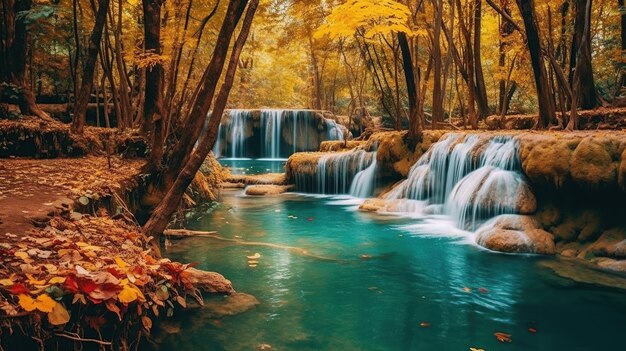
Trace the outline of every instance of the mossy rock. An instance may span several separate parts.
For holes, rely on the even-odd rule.
[[[571,175],[574,181],[580,186],[592,190],[609,188],[615,185],[616,179],[616,165],[610,152],[611,151],[606,142],[602,143],[598,141],[593,137],[587,137],[582,140],[572,154],[571,163]]]

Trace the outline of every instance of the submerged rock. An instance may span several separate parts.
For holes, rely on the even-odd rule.
[[[245,312],[259,305],[260,303],[253,295],[235,292],[228,296],[227,296],[220,300],[213,300],[205,304],[206,305],[202,308],[210,314],[212,318],[218,318],[235,315]]]
[[[532,217],[528,216],[514,215],[501,215],[484,224],[476,233],[476,242],[483,247],[496,251],[518,253],[555,254],[555,246],[553,236],[539,227]]]
[[[270,195],[276,195],[284,193],[292,189],[292,186],[272,185],[251,185],[247,187],[245,191],[246,195],[253,195],[257,196]]]

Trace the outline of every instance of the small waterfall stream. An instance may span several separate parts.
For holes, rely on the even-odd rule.
[[[518,213],[524,209],[520,202],[529,190],[524,178],[519,170],[518,141],[508,136],[497,136],[482,142],[477,135],[462,135],[453,133],[445,136],[428,151],[411,169],[407,178],[385,195],[386,200],[419,200],[425,202],[422,206],[394,206],[394,211],[403,212],[424,211],[428,208],[430,213],[441,213],[451,216],[459,228],[473,230],[486,219],[505,213]]]
[[[294,110],[272,109],[252,110],[234,109],[228,111],[219,128],[217,140],[213,150],[216,157],[241,158],[284,159],[296,152],[318,150],[322,141],[329,140],[340,140],[344,137],[342,127],[333,120],[322,116],[314,110]]]
[[[314,174],[296,174],[295,184],[298,191],[322,194],[348,194],[357,197],[365,198],[372,196],[374,191],[377,165],[376,158],[376,151],[368,152],[364,150],[352,150],[354,151],[344,152],[322,156],[318,161]]]

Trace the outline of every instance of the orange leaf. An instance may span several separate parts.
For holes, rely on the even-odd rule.
[[[494,333],[494,334],[498,341],[503,342],[510,342],[512,341],[511,336],[512,335],[500,332],[498,332]]]
[[[144,315],[141,319],[144,327],[149,332],[152,327],[152,321],[149,317],[145,316]]]
[[[30,312],[36,309],[42,312],[52,312],[54,306],[58,303],[51,298],[51,297],[46,294],[41,294],[35,299],[34,299],[27,295],[22,294],[18,296],[19,298],[19,305],[26,311]]]
[[[68,312],[64,306],[60,303],[57,302],[54,306],[51,312],[48,313],[48,320],[50,324],[55,325],[61,325],[66,323],[70,320],[70,316]]]

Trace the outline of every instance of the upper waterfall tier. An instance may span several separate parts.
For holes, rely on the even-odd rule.
[[[218,157],[239,158],[286,158],[295,152],[306,151],[314,151],[319,149],[321,142],[328,140],[341,140],[350,136],[346,129],[331,118],[327,118],[322,112],[313,110],[294,110],[272,109],[250,110],[235,109],[226,111],[223,115],[213,153]]]

